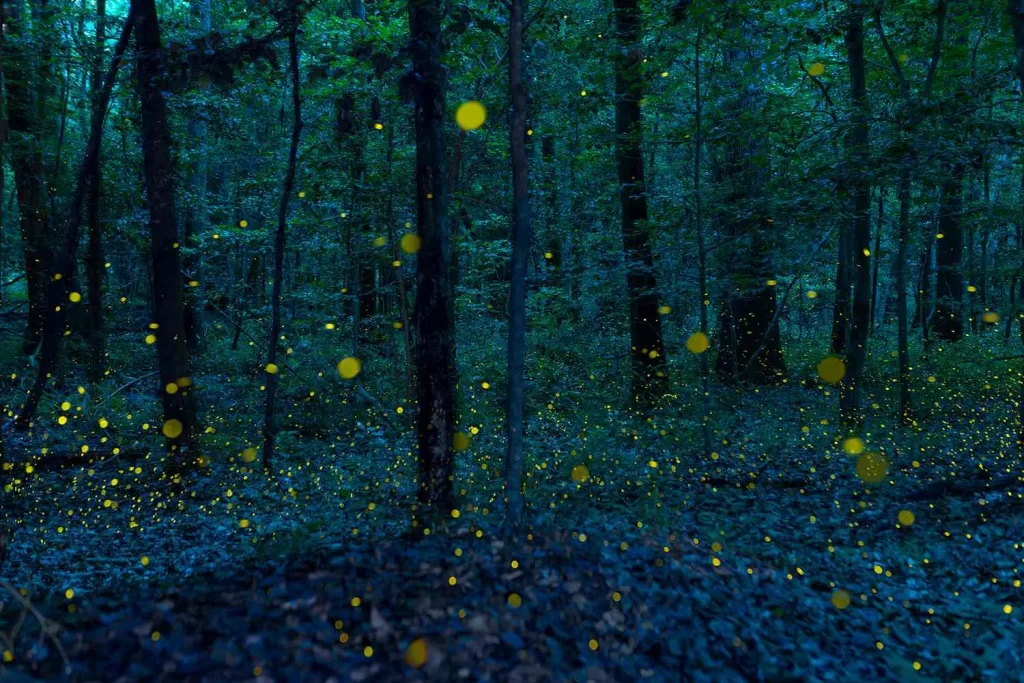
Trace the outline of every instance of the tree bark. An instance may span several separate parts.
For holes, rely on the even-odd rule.
[[[621,211],[621,224],[629,306],[633,399],[639,409],[645,412],[668,391],[668,375],[659,310],[659,300],[648,226],[648,206],[642,152],[642,121],[640,103],[643,95],[642,60],[640,39],[641,19],[638,0],[614,0],[616,32],[620,53],[615,60],[615,101],[616,153]]]
[[[273,464],[276,429],[274,411],[279,371],[276,367],[277,354],[281,333],[281,306],[288,208],[294,189],[298,150],[303,122],[301,116],[301,101],[297,34],[299,21],[298,0],[291,0],[290,8],[288,43],[289,55],[289,70],[292,88],[292,113],[293,119],[287,168],[283,185],[274,245],[274,275],[271,306],[271,324],[267,348],[266,379],[266,397],[263,436],[263,466],[268,472]]]
[[[508,339],[508,369],[509,375],[507,429],[508,440],[505,463],[506,533],[514,536],[521,528],[523,513],[523,441],[525,396],[524,381],[526,342],[526,280],[532,228],[529,203],[528,176],[528,163],[526,149],[527,93],[523,75],[523,44],[524,0],[510,0],[509,49],[509,87],[512,110],[510,138],[513,194],[512,221],[512,237],[513,247],[511,263],[510,312]]]
[[[71,298],[71,274],[82,221],[82,213],[87,196],[96,192],[99,181],[99,160],[104,120],[119,68],[129,40],[135,15],[131,8],[129,15],[114,51],[109,69],[97,97],[91,117],[90,133],[63,234],[63,242],[56,235],[49,238],[53,248],[49,259],[53,276],[48,278],[45,292],[47,313],[44,318],[36,377],[16,422],[18,428],[27,428],[36,412],[47,382],[56,371],[60,350],[60,345],[66,325],[68,307],[77,305]]]
[[[452,505],[454,468],[452,441],[454,429],[454,335],[451,300],[449,236],[445,220],[448,206],[448,190],[445,169],[444,121],[445,113],[445,73],[442,63],[441,20],[443,11],[440,0],[408,0],[415,112],[417,229],[421,241],[417,262],[417,292],[414,314],[417,335],[416,350],[418,412],[418,501],[443,509]]]
[[[848,423],[859,423],[861,419],[860,408],[861,380],[866,359],[871,295],[870,240],[869,115],[866,85],[864,51],[863,8],[860,0],[850,0],[848,4],[850,22],[845,38],[851,82],[851,97],[854,114],[854,123],[850,141],[851,164],[854,211],[852,236],[853,290],[850,332],[846,350],[847,371],[840,388],[840,409],[843,420]]]
[[[872,254],[872,272],[871,283],[870,312],[869,316],[870,324],[869,334],[873,334],[877,325],[878,317],[878,306],[879,274],[881,259],[881,248],[884,220],[884,210],[885,188],[879,186],[878,193],[878,217]],[[884,324],[885,301],[882,301],[882,321]]]
[[[23,2],[6,2],[4,7],[3,69],[7,94],[8,144],[15,185],[24,258],[29,312],[22,347],[23,354],[35,354],[42,340],[47,308],[46,297],[50,254],[55,245],[51,243],[53,237],[46,190],[46,172],[43,154],[43,131],[45,126],[39,115],[45,109],[48,92],[48,64],[34,71],[32,67],[42,60],[32,53],[43,38],[34,35],[39,29],[29,24]]]
[[[103,326],[103,296],[104,260],[100,206],[102,183],[100,160],[101,147],[97,147],[92,172],[94,179],[89,188],[86,211],[88,224],[88,246],[85,260],[86,270],[88,318],[87,332],[88,356],[88,377],[90,382],[97,383],[103,378],[105,363],[105,342]],[[104,55],[106,16],[105,10],[106,0],[97,0],[97,10],[95,48],[95,65],[91,77],[91,88],[94,96],[93,117],[100,104],[98,95],[103,81],[99,65]]]
[[[901,423],[908,424],[912,422],[912,404],[910,376],[909,336],[907,302],[907,249],[910,238],[910,223],[911,189],[912,178],[911,174],[912,162],[907,151],[901,167],[898,191],[899,195],[899,218],[896,272],[897,304],[899,384],[900,388],[899,405],[899,414]]]
[[[186,342],[182,306],[182,282],[180,253],[176,219],[170,132],[167,118],[166,91],[166,52],[162,46],[155,0],[132,0],[136,46],[136,76],[141,103],[143,162],[149,220],[152,268],[151,278],[157,354],[166,435],[171,424],[170,433],[181,432],[176,438],[168,436],[167,445],[174,456],[170,464],[173,470],[185,465],[195,438],[196,418],[190,360]],[[172,383],[176,390],[167,391]]]

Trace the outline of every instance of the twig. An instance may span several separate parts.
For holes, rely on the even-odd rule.
[[[61,643],[55,634],[59,632],[60,628],[58,625],[45,618],[7,579],[0,578],[0,586],[7,590],[22,606],[26,610],[30,612],[36,619],[40,625],[41,631],[41,639],[44,634],[49,637],[60,655],[64,664],[65,671],[70,667],[66,653]]]

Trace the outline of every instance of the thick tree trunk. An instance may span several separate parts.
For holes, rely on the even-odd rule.
[[[961,225],[963,205],[962,192],[964,169],[963,163],[956,163],[942,187],[939,224],[939,234],[943,237],[937,239],[936,307],[933,322],[934,333],[937,338],[948,341],[958,341],[963,335],[962,309],[963,287],[963,275],[961,269],[963,246],[963,230]]]
[[[868,334],[870,326],[871,273],[870,268],[870,180],[868,176],[870,160],[869,135],[869,109],[866,90],[864,48],[863,11],[861,0],[849,0],[850,23],[845,38],[851,82],[851,98],[854,111],[854,124],[850,141],[851,164],[854,211],[852,236],[853,290],[850,332],[846,350],[847,371],[840,388],[840,408],[844,422],[860,423],[861,380],[866,359]]]
[[[287,169],[283,185],[274,245],[274,275],[271,306],[271,324],[267,347],[266,378],[266,397],[263,433],[263,468],[269,471],[273,463],[276,429],[274,412],[278,377],[276,362],[281,333],[281,306],[284,263],[286,244],[287,212],[294,189],[299,142],[303,123],[301,116],[301,101],[297,34],[299,19],[297,0],[291,0],[288,41],[289,51],[289,71],[292,83],[292,112],[293,120]]]
[[[647,198],[641,149],[642,125],[640,102],[643,95],[640,37],[641,21],[638,0],[615,0],[616,31],[620,54],[616,56],[615,69],[616,102],[615,106],[616,150],[621,212],[621,222],[629,304],[632,369],[632,394],[638,408],[644,412],[668,391],[668,376],[659,309],[659,298],[649,235]]]
[[[32,54],[42,39],[34,34],[22,2],[7,2],[3,4],[4,15],[3,60],[2,69],[5,79],[8,128],[8,146],[15,185],[23,249],[29,313],[22,348],[24,354],[34,354],[41,343],[47,307],[46,298],[50,254],[55,245],[46,243],[53,238],[46,191],[46,172],[43,153],[43,133],[45,126],[39,115],[46,108],[49,64],[34,71],[33,66],[40,62],[39,56]]]
[[[523,457],[525,393],[524,382],[526,342],[526,280],[532,228],[529,203],[527,154],[526,149],[527,94],[523,74],[523,46],[524,0],[510,0],[509,49],[509,89],[512,108],[510,142],[513,187],[512,228],[513,251],[511,260],[510,313],[508,340],[508,366],[509,378],[507,424],[508,441],[505,462],[506,532],[514,536],[521,528],[523,513]]]
[[[195,438],[196,418],[190,360],[186,342],[182,308],[182,286],[181,263],[176,219],[170,132],[167,118],[166,91],[166,53],[162,46],[155,0],[132,0],[136,46],[136,76],[141,102],[143,161],[151,243],[153,308],[161,394],[168,447],[175,454],[170,464],[172,471],[186,464]]]
[[[452,437],[454,429],[454,334],[451,303],[449,234],[446,224],[448,190],[445,170],[444,121],[445,113],[445,71],[442,65],[441,20],[443,12],[440,0],[408,0],[415,112],[417,229],[421,242],[417,263],[417,291],[414,315],[417,334],[416,353],[418,409],[418,501],[444,509],[452,505],[454,468]]]

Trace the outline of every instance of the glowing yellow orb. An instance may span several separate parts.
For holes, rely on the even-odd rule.
[[[479,101],[469,101],[462,104],[458,109],[456,113],[456,120],[458,125],[464,130],[475,130],[481,127],[484,123],[486,119],[486,109]]]
[[[337,369],[340,376],[344,379],[351,379],[357,376],[361,369],[361,362],[356,357],[346,357],[337,364]]]
[[[887,459],[879,453],[875,452],[868,452],[861,455],[858,459],[856,466],[857,475],[866,483],[876,483],[884,479],[888,471],[889,463]]]
[[[184,426],[180,420],[172,418],[166,421],[162,427],[162,431],[165,437],[172,439],[178,438],[183,432]]]
[[[421,667],[426,663],[428,655],[428,647],[425,638],[417,638],[411,642],[406,650],[404,660],[407,665],[417,669]]]
[[[697,354],[704,353],[709,348],[710,344],[708,337],[705,333],[698,331],[689,337],[686,343],[686,348],[692,353]]]
[[[845,377],[846,371],[845,364],[840,358],[833,356],[829,356],[822,360],[817,367],[817,371],[822,380],[828,383],[833,384],[840,382]]]
[[[421,239],[416,233],[408,233],[402,236],[400,245],[403,252],[410,254],[415,254],[420,250],[421,244]]]

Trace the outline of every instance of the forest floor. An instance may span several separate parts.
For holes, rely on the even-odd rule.
[[[527,486],[529,537],[509,547],[500,541],[501,387],[463,392],[463,407],[473,406],[473,445],[458,458],[459,511],[417,519],[410,412],[361,404],[350,387],[335,404],[288,408],[274,477],[245,461],[243,449],[257,441],[252,409],[258,400],[259,373],[222,363],[220,375],[197,375],[197,384],[217,387],[217,417],[207,416],[208,464],[176,486],[163,477],[154,401],[141,385],[118,390],[142,371],[78,395],[73,381],[45,407],[35,434],[5,433],[15,478],[4,504],[21,519],[4,565],[0,630],[5,649],[0,679],[260,681],[435,680],[1018,680],[1024,667],[1024,499],[1014,433],[1020,375],[998,344],[968,338],[953,359],[936,346],[915,365],[919,424],[897,428],[892,419],[896,390],[888,357],[874,359],[863,436],[869,451],[884,454],[889,471],[870,485],[857,474],[858,457],[844,454],[834,389],[812,382],[817,350],[787,350],[791,381],[780,387],[715,391],[715,453],[706,462],[700,453],[695,392],[689,389],[650,423],[638,423],[614,410],[599,373],[535,390],[531,411]],[[93,462],[49,470],[46,457],[90,443]],[[286,400],[331,393],[309,370]],[[693,366],[680,363],[675,375],[693,386]],[[62,413],[79,426],[62,432],[55,424]],[[459,361],[476,368],[470,350]],[[41,634],[40,618],[54,630]]]

